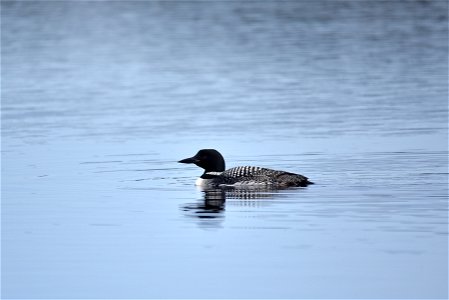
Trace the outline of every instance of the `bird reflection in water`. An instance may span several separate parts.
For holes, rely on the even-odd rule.
[[[271,199],[278,190],[277,189],[261,188],[210,188],[206,189],[198,187],[203,194],[203,199],[195,203],[190,203],[181,207],[189,216],[204,219],[222,218],[225,207],[226,199],[231,199],[238,200],[239,204],[243,206],[254,206],[247,203],[255,203],[251,200],[262,199]]]
[[[224,190],[220,189],[212,189],[208,190],[202,190],[204,199],[195,203],[188,204],[182,207],[185,212],[190,212],[192,216],[204,219],[210,219],[214,218],[221,217],[221,213],[224,209],[224,205],[226,197]]]

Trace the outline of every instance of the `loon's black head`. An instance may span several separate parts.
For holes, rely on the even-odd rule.
[[[202,168],[205,169],[205,172],[221,172],[225,170],[225,162],[223,157],[217,150],[213,149],[201,149],[194,157],[184,159],[179,161],[179,163],[193,163]]]

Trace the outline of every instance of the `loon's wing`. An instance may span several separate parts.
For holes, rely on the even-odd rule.
[[[302,175],[288,172],[278,171],[277,171],[276,180],[280,186],[287,186],[285,187],[291,186],[295,186],[299,187],[299,186],[303,187],[313,183],[308,180],[308,178]]]
[[[306,186],[312,182],[309,182],[307,177],[301,175],[283,171],[279,171],[265,168],[250,166],[243,166],[229,169],[223,172],[220,177],[222,184],[231,185],[263,185],[288,186]]]

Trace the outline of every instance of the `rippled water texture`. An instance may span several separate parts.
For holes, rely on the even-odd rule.
[[[106,298],[329,298],[448,299],[448,2],[442,1],[328,1],[1,1],[2,159],[2,299]],[[300,173],[317,183],[309,187],[280,190],[197,190],[193,184],[202,171],[195,166],[177,164],[177,160],[194,155],[200,148],[217,148],[225,157],[227,166],[254,165]]]

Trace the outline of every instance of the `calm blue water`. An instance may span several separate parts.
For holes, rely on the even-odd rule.
[[[2,125],[2,295],[2,299],[109,298],[123,299],[174,298],[332,298],[446,299],[448,295],[448,1],[110,1],[104,2],[2,1]],[[176,164],[178,160],[192,155],[202,148],[217,148],[226,158],[227,166],[256,165],[304,174],[317,184],[308,187],[276,191],[201,192],[192,184],[202,171],[194,166]]]

